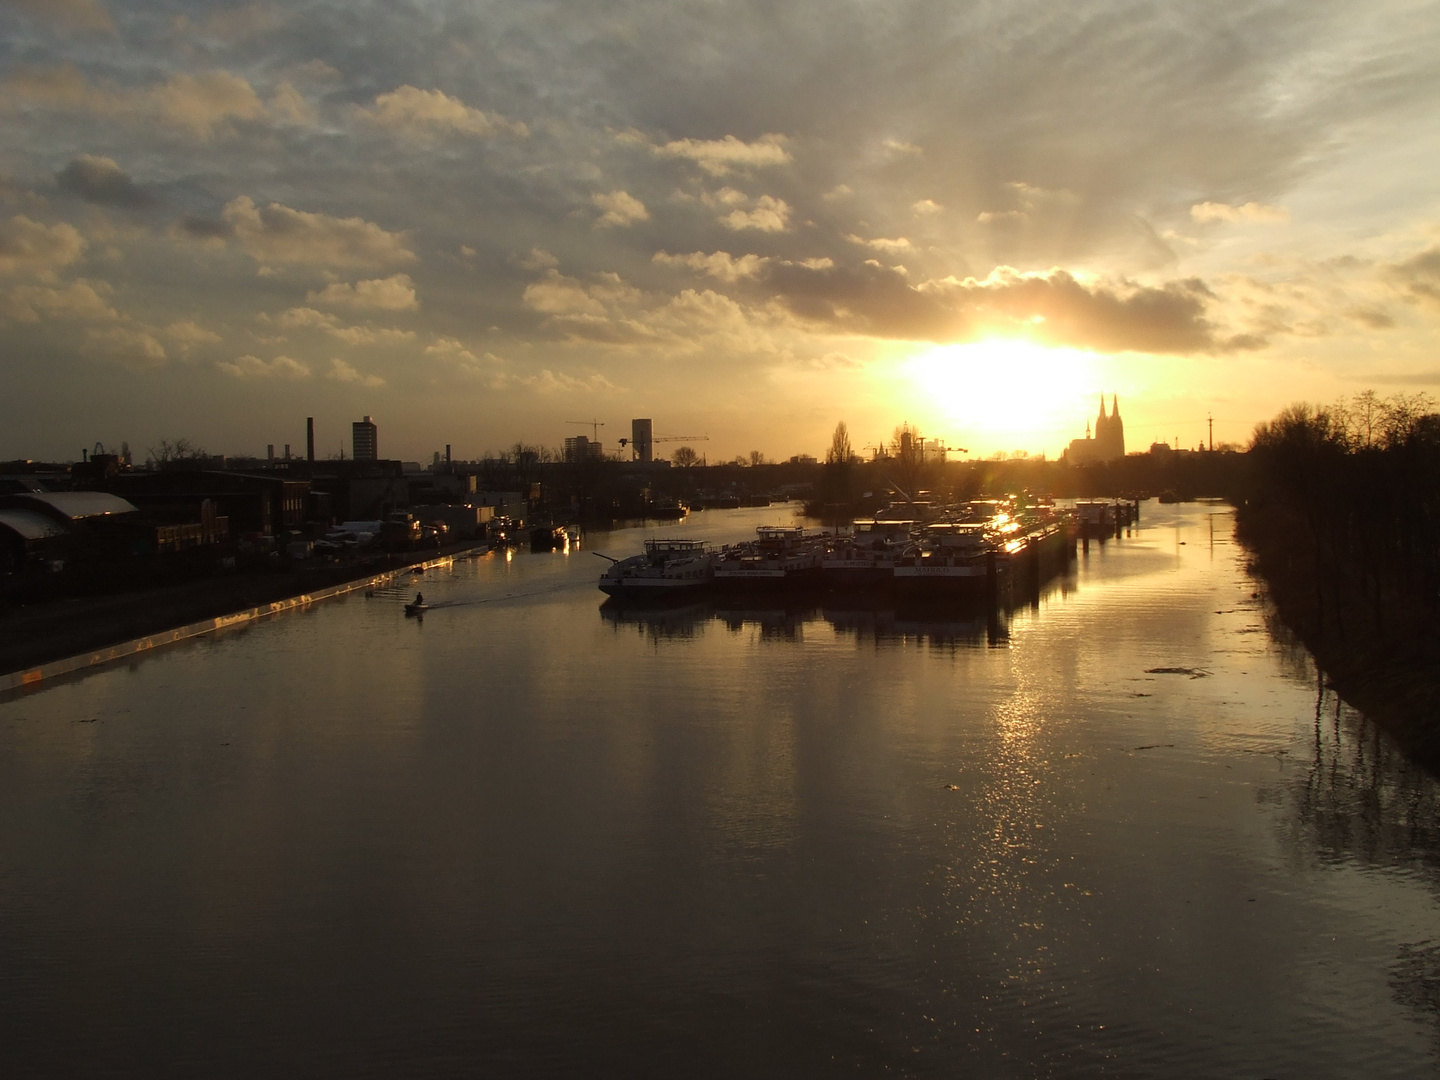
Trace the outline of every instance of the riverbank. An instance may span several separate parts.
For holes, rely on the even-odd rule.
[[[1401,590],[1332,559],[1320,560],[1303,523],[1275,505],[1242,507],[1237,512],[1237,537],[1252,554],[1251,568],[1259,579],[1279,621],[1311,653],[1325,680],[1344,700],[1389,732],[1410,757],[1432,774],[1440,777],[1440,632],[1431,602],[1417,592]]]
[[[251,572],[120,594],[55,601],[11,609],[0,615],[0,679],[35,671],[65,660],[105,654],[119,646],[149,639],[173,640],[177,631],[187,638],[203,631],[203,623],[225,623],[231,616],[266,614],[301,598],[317,599],[347,591],[343,586],[362,587],[367,582],[433,559],[449,557],[475,548],[469,542],[421,552],[394,554],[341,566],[331,565],[264,572]]]

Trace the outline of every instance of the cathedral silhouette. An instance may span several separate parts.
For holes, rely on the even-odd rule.
[[[1071,441],[1063,457],[1072,464],[1085,464],[1109,461],[1124,457],[1125,451],[1123,422],[1118,409],[1118,395],[1112,395],[1112,413],[1107,416],[1103,393],[1100,397],[1099,414],[1095,422],[1093,438],[1088,422],[1085,438]]]

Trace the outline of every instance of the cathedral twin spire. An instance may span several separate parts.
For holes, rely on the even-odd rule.
[[[1112,408],[1107,414],[1103,393],[1100,397],[1100,408],[1092,436],[1090,426],[1087,422],[1085,438],[1072,440],[1065,454],[1072,464],[1085,464],[1115,460],[1125,456],[1123,423],[1118,408],[1118,395],[1112,395]]]
[[[1112,414],[1107,416],[1103,394],[1100,394],[1100,411],[1096,422],[1094,438],[1097,459],[1103,461],[1124,457],[1124,444],[1123,424],[1118,407],[1118,395],[1112,395]]]

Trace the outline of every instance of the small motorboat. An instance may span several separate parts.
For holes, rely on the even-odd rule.
[[[429,605],[423,600],[423,594],[417,593],[415,600],[405,605],[404,609],[406,617],[415,616],[420,616],[429,609]]]

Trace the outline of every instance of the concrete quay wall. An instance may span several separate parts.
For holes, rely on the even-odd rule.
[[[145,653],[157,648],[297,609],[321,600],[376,586],[404,573],[449,563],[456,557],[453,553],[442,557],[406,565],[372,575],[243,610],[203,620],[99,649],[5,674],[0,674],[0,693],[37,686],[49,679]]]

